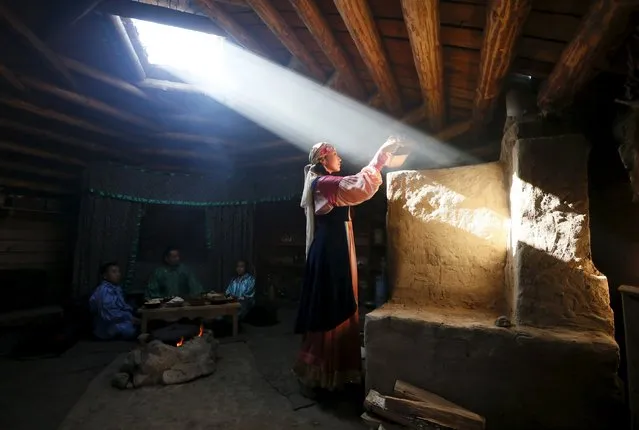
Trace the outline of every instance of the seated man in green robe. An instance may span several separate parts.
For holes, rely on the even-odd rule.
[[[157,268],[151,276],[146,290],[145,297],[147,299],[179,296],[183,298],[196,297],[202,293],[202,287],[192,272],[184,265],[180,261],[179,249],[169,246],[163,255],[163,265]]]

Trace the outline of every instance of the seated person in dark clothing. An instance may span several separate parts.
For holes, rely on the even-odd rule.
[[[146,290],[145,297],[147,299],[171,297],[179,296],[184,298],[189,297],[196,297],[200,295],[202,291],[202,287],[195,276],[188,267],[181,263],[179,250],[174,247],[168,247],[163,256],[163,265],[157,268],[151,276]]]
[[[122,339],[133,339],[138,335],[137,324],[139,323],[138,319],[134,317],[133,310],[125,301],[122,289],[119,285],[121,278],[120,268],[114,261],[103,265],[101,269],[101,273],[103,280],[101,284],[96,288],[89,301],[90,309],[93,316],[94,335],[99,338],[105,340],[113,339],[117,338]]]

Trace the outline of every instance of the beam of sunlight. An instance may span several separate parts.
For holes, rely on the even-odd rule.
[[[314,82],[294,72],[247,51],[217,36],[149,22],[133,20],[141,41],[149,55],[149,62],[162,66],[185,82],[198,86],[209,96],[307,152],[314,143],[321,141],[330,141],[349,161],[362,164],[367,162],[382,142],[391,134],[403,135],[414,142],[411,158],[416,156],[427,163],[428,168],[446,167],[455,162],[472,162],[476,160],[430,136]]]

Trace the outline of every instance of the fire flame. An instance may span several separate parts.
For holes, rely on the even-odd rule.
[[[197,336],[200,337],[203,335],[204,328],[202,323],[201,323],[199,328],[199,332]]]
[[[183,345],[184,341],[184,337],[181,337],[179,341],[177,342],[176,347],[181,347]]]

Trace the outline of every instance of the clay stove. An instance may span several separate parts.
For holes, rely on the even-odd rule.
[[[607,281],[590,260],[587,162],[589,146],[580,135],[549,135],[537,124],[513,123],[503,136],[501,162],[447,169],[393,172],[388,175],[389,279],[393,289],[391,302],[366,316],[365,336],[367,388],[392,395],[394,382],[399,379],[429,390],[486,417],[487,430],[555,428],[580,430],[612,428],[621,394],[616,373],[620,354],[614,339]]]
[[[173,344],[168,344],[159,339],[154,339],[150,334],[143,334],[138,338],[139,346],[128,354],[123,363],[119,372],[114,375],[111,383],[119,389],[136,388],[152,385],[168,385],[184,383],[212,374],[216,368],[217,349],[218,341],[214,339],[212,332],[200,326],[199,333],[194,337],[187,340],[182,336]]]

